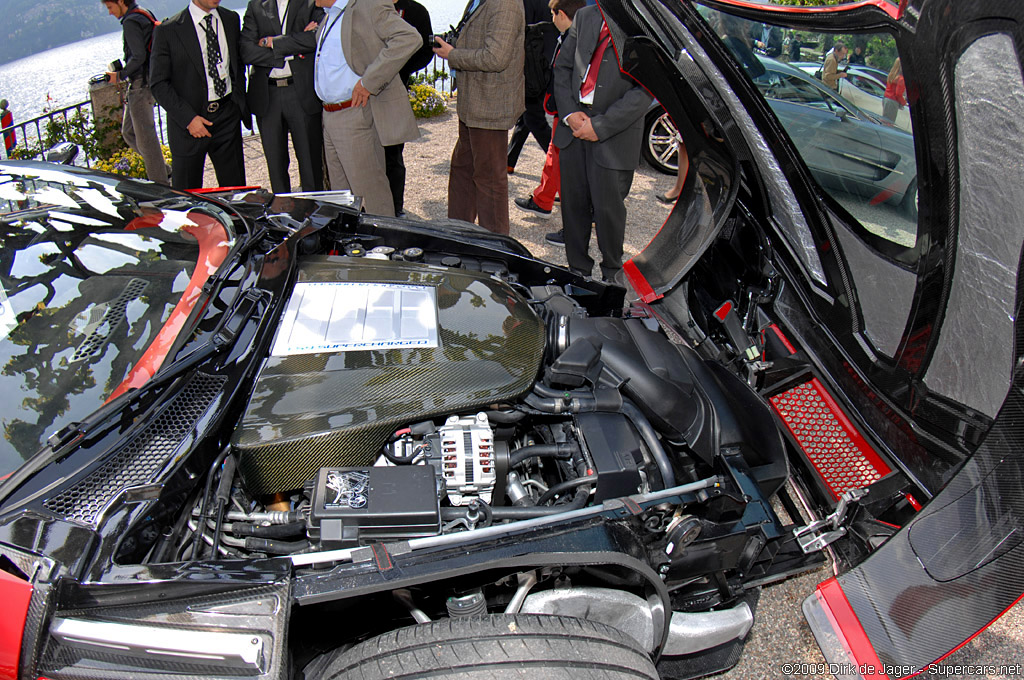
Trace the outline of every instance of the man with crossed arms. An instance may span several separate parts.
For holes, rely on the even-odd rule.
[[[391,0],[316,0],[317,6],[327,10],[318,30],[315,66],[315,91],[323,103],[323,133],[331,190],[349,190],[363,199],[367,213],[394,216],[394,203],[385,171],[384,146],[405,143],[417,138],[419,133],[406,90],[398,75],[400,69],[423,42],[418,32],[398,15]]]

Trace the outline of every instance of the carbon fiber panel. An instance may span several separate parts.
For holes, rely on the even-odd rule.
[[[545,342],[545,324],[510,286],[485,274],[420,264],[341,257],[309,258],[299,271],[298,282],[375,282],[431,286],[436,289],[439,347],[367,350],[271,357],[266,361],[233,442],[240,453],[240,472],[251,493],[261,494],[299,488],[322,467],[370,465],[383,442],[396,429],[422,419],[459,412],[518,397],[530,389],[539,369]]]

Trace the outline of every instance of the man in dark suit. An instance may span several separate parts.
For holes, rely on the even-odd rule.
[[[155,99],[168,112],[168,139],[172,157],[171,183],[174,188],[187,189],[202,187],[205,158],[210,155],[220,187],[245,185],[245,170],[242,149],[240,122],[244,120],[248,128],[250,119],[245,102],[245,77],[239,51],[240,18],[236,12],[218,7],[220,0],[192,0],[188,7],[155,28],[151,59],[150,86]]]
[[[592,218],[596,228],[603,279],[622,284],[622,256],[626,218],[625,199],[630,190],[635,169],[639,166],[643,117],[651,102],[650,96],[632,80],[621,73],[611,41],[611,36],[598,7],[588,5],[577,12],[554,64],[554,94],[561,120],[554,134],[554,143],[560,148],[562,214],[567,261],[572,270],[587,276],[592,274],[594,261],[588,254]]]
[[[248,81],[247,103],[258,124],[273,191],[278,194],[290,192],[288,137],[290,132],[299,170],[302,191],[319,191],[323,189],[321,105],[314,91],[314,75],[315,31],[306,29],[321,21],[324,12],[310,0],[250,0],[244,17],[240,43],[242,61],[253,66]]]
[[[407,61],[399,71],[400,79],[407,89],[411,87],[413,74],[427,66],[434,58],[431,39],[432,31],[432,24],[428,10],[416,0],[394,0],[395,9],[403,20],[418,31],[423,39],[423,45]],[[406,180],[406,167],[404,163],[404,144],[384,146],[385,158],[385,170],[392,193],[396,216],[405,217],[404,204],[404,195]]]

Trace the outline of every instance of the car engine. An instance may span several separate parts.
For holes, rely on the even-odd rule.
[[[216,522],[211,515],[212,495],[199,497],[192,514],[218,530],[223,555],[292,554],[427,537],[550,515],[694,481],[710,473],[722,448],[742,452],[767,493],[783,483],[787,472],[780,438],[766,407],[740,379],[725,371],[717,373],[688,347],[671,342],[654,320],[633,309],[618,317],[590,316],[566,285],[525,286],[500,263],[409,253],[390,248],[347,248],[347,256],[317,255],[306,257],[250,399],[230,444],[237,457],[229,510]],[[221,500],[228,501],[228,483],[221,483]]]

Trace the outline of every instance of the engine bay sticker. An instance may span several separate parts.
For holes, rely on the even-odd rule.
[[[369,475],[364,472],[348,472],[332,471],[327,474],[326,485],[328,492],[328,496],[334,496],[325,502],[325,507],[330,508],[346,507],[353,509],[361,509],[367,506],[369,489]]]
[[[438,332],[436,290],[431,286],[353,282],[298,282],[295,287],[286,309],[272,352],[275,357],[315,353],[438,347]]]

